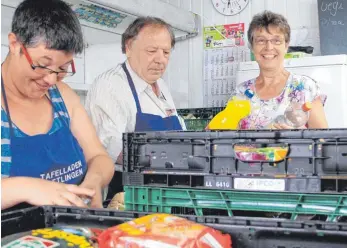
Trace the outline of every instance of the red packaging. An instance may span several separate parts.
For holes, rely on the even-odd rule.
[[[99,248],[148,248],[152,247],[167,248],[228,248],[232,247],[231,237],[227,234],[222,234],[221,232],[209,227],[189,221],[183,218],[167,214],[151,214],[105,230],[98,238]]]

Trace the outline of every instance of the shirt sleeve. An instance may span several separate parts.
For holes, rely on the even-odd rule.
[[[88,93],[86,101],[86,108],[96,129],[98,136],[111,158],[116,161],[123,148],[122,145],[122,136],[126,129],[129,115],[127,109],[125,108],[126,104],[122,102],[123,99],[119,97],[119,92],[123,92],[122,86],[123,84],[118,81],[124,80],[121,77],[113,75],[112,77],[102,76],[96,79],[96,81]]]

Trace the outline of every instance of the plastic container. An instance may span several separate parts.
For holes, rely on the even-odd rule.
[[[181,187],[197,189],[237,190],[246,190],[270,192],[282,192],[305,193],[325,193],[329,194],[334,193],[343,194],[347,194],[347,178],[342,176],[339,178],[320,177],[316,176],[304,177],[286,177],[272,176],[274,177],[256,176],[218,175],[192,175],[181,173],[147,173],[123,172],[123,185],[134,186],[162,187],[179,188]]]
[[[184,120],[187,130],[192,131],[200,131],[204,130],[206,126],[215,115],[224,109],[225,108],[216,107],[212,108],[199,108],[181,109],[177,109],[177,112]]]
[[[205,129],[212,130],[233,130],[238,129],[239,124],[240,120],[241,120],[249,115],[251,111],[251,104],[250,99],[255,95],[251,90],[246,90],[243,96],[233,96],[228,102],[226,108],[215,116],[208,125]]]
[[[347,245],[347,223],[338,222],[306,221],[301,220],[293,221],[283,219],[244,217],[226,217],[220,216],[200,217],[192,215],[182,215],[187,219],[201,224],[206,225],[231,235],[233,243],[233,247],[238,248],[274,247],[279,248],[314,248],[345,248]],[[57,207],[37,207],[8,213],[2,213],[1,219],[2,237],[12,234],[38,228],[51,227],[58,225],[82,225],[105,228],[123,223],[132,219],[146,215],[147,213],[136,212],[116,211],[104,209],[88,209]]]
[[[298,194],[283,192],[280,193],[276,192],[269,193],[261,192],[248,192],[224,190],[204,190],[181,188],[165,188],[147,187],[125,186],[125,209],[129,211],[139,211],[178,214],[191,214],[199,216],[215,215],[236,216],[234,215],[248,216],[269,217],[269,218],[278,217],[286,218],[294,220],[307,216],[314,219],[337,222],[340,221],[347,221],[347,194]]]
[[[336,180],[347,176],[347,129],[307,129],[305,130],[250,130],[228,131],[192,132],[163,132],[129,133],[123,135],[123,172],[130,172],[160,174],[211,175],[290,177],[315,177]],[[285,153],[280,156],[274,156],[280,148]],[[253,152],[244,154],[244,150],[250,147]],[[267,152],[272,150],[273,156],[264,154],[265,147]],[[260,156],[245,156],[253,153]]]
[[[275,124],[284,124],[291,127],[295,128],[299,128],[304,126],[307,124],[309,117],[309,112],[312,108],[312,104],[309,102],[304,103],[304,104],[293,102],[287,107],[287,108],[284,113],[284,115],[278,116],[274,121]]]

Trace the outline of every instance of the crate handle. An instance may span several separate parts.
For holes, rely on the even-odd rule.
[[[266,145],[265,148],[263,143],[260,148],[260,144],[244,144],[240,143],[238,144],[234,144],[233,149],[235,154],[235,158],[243,162],[265,162],[274,163],[282,161],[287,157],[289,150],[289,146],[286,144]]]

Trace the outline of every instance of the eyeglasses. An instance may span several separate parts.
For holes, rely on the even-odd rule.
[[[48,75],[54,73],[57,75],[58,80],[60,80],[66,77],[68,77],[73,76],[76,72],[74,63],[73,59],[70,65],[71,67],[71,71],[69,70],[55,71],[49,68],[42,66],[38,65],[34,65],[32,60],[26,49],[22,43],[21,46],[21,47],[24,54],[32,69],[36,72],[43,75]]]
[[[268,45],[266,44],[270,41],[271,44],[275,46],[278,46],[283,44],[284,42],[284,40],[278,38],[270,39],[260,38],[256,38],[254,41],[256,45],[261,46]]]

